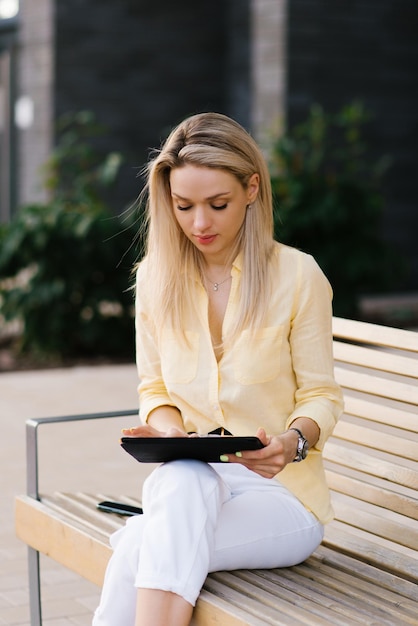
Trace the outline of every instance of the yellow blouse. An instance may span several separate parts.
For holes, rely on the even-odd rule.
[[[309,450],[308,457],[302,462],[289,464],[275,477],[297,496],[304,505],[324,523],[332,519],[333,514],[323,468],[321,452],[342,410],[342,395],[333,375],[331,287],[314,259],[310,255],[277,243],[271,260],[277,280],[263,327],[253,332],[243,331],[233,346],[225,349],[221,361],[217,362],[212,345],[208,321],[208,298],[203,285],[196,285],[196,304],[199,315],[193,314],[185,321],[188,344],[170,327],[157,334],[154,326],[147,297],[146,258],[139,267],[137,274],[136,319],[137,364],[139,377],[140,417],[144,423],[151,411],[162,404],[176,406],[181,412],[186,430],[206,433],[222,425],[235,435],[254,435],[258,427],[263,427],[268,434],[281,434],[298,416],[311,417],[320,427],[320,437],[315,447]],[[233,264],[231,290],[224,320],[225,330],[231,325],[237,310],[237,295],[241,272],[241,264],[239,256]]]

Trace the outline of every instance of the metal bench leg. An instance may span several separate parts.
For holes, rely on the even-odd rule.
[[[30,622],[31,626],[42,626],[41,596],[40,577],[40,557],[39,552],[34,549],[29,547],[28,550],[28,563],[29,585],[30,616]]]
[[[138,409],[124,411],[56,417],[48,418],[29,419],[26,423],[26,446],[27,478],[27,495],[36,500],[40,501],[39,488],[38,442],[38,428],[41,424],[80,421],[88,419],[97,419],[110,418],[129,415],[138,415]],[[40,569],[40,554],[35,549],[28,547],[28,556],[29,592],[31,626],[42,626],[41,592]]]

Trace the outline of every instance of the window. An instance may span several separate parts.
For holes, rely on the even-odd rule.
[[[0,20],[13,18],[17,16],[19,9],[19,0],[0,0]]]

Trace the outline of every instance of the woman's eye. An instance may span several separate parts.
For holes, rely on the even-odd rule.
[[[181,211],[186,211],[190,209],[191,208],[191,204],[190,206],[183,206],[177,205],[177,209]]]
[[[227,205],[227,203],[224,204],[219,206],[220,205],[211,205],[214,210],[221,210],[226,209]]]

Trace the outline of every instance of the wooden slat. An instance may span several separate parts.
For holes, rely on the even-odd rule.
[[[418,526],[416,521],[384,508],[377,507],[377,506],[340,493],[334,493],[332,502],[335,511],[336,519],[352,526],[368,532],[372,536],[382,537],[383,538],[416,551],[418,551]]]
[[[406,498],[415,504],[418,503],[418,491],[408,486],[393,483],[385,478],[361,471],[354,467],[350,467],[325,460],[324,465],[326,469],[334,473],[344,475],[359,480],[362,484],[375,486],[385,492],[390,493],[395,493]],[[360,500],[364,499],[361,495],[356,493]],[[414,517],[413,515],[409,515],[409,517]]]
[[[324,458],[332,462],[348,467],[354,467],[360,471],[385,479],[395,484],[399,484],[414,489],[418,489],[418,469],[413,468],[402,465],[398,462],[392,462],[382,458],[377,457],[343,445],[339,445],[337,441],[328,440],[324,448]]]
[[[42,496],[42,502],[58,515],[63,514],[67,518],[76,522],[82,520],[83,525],[86,529],[90,528],[95,532],[101,532],[105,534],[113,533],[125,523],[125,518],[117,515],[105,515],[96,508],[96,504],[101,499],[112,499],[109,497],[93,496],[89,494],[81,493],[69,493],[55,492],[54,494]]]
[[[251,593],[245,593],[234,584],[233,576],[230,573],[216,572],[209,575],[204,584],[204,590],[209,589],[211,593],[217,596],[228,598],[228,602],[235,608],[245,613],[248,623],[252,623],[253,620],[266,626],[276,624],[283,626],[290,626],[292,623],[292,619],[285,611],[280,612],[276,609],[272,609],[266,605],[260,598],[254,598]],[[296,618],[295,624],[299,626],[303,626],[304,622]]]
[[[97,585],[102,586],[106,566],[111,554],[111,549],[102,533],[94,533],[90,527],[87,531],[81,523],[69,519],[61,513],[53,511],[50,507],[27,496],[18,496],[15,501],[15,509],[16,531],[17,536],[28,545],[58,562]]]
[[[280,580],[280,586],[286,587],[291,585],[310,601],[313,606],[317,604],[320,611],[323,604],[335,612],[329,620],[329,624],[341,623],[344,625],[357,623],[366,624],[379,624],[379,626],[393,626],[395,617],[398,624],[413,624],[413,618],[408,610],[400,610],[378,597],[381,590],[377,585],[370,585],[371,594],[367,596],[361,588],[355,584],[354,576],[348,576],[342,581],[336,577],[328,576],[320,569],[309,567],[308,563],[294,568],[289,568],[279,572]]]
[[[335,337],[351,341],[360,342],[397,349],[404,350],[414,353],[418,353],[418,333],[411,331],[386,327],[380,325],[334,317],[333,320],[333,333]]]
[[[328,485],[332,491],[345,494],[356,498],[362,501],[369,502],[378,506],[389,509],[418,521],[418,504],[417,493],[413,492],[416,498],[391,490],[387,487],[366,482],[364,474],[361,481],[357,475],[347,475],[335,470],[326,468],[325,471]]]
[[[397,375],[401,375],[413,378],[418,378],[418,359],[395,354],[382,350],[378,350],[335,341],[334,342],[333,350],[335,361],[342,362],[386,372]]]
[[[368,374],[361,373],[346,369],[336,366],[334,369],[337,382],[344,388],[359,391],[370,394],[379,398],[383,398],[395,400],[408,403],[418,407],[418,386],[413,386],[409,384],[378,377]]]
[[[369,428],[346,422],[342,420],[335,427],[333,434],[337,438],[356,443],[374,450],[380,450],[399,457],[410,459],[418,462],[418,441],[408,441],[407,446],[404,438],[382,432],[375,430],[371,432]]]
[[[358,612],[367,618],[367,624],[370,618],[382,624],[388,623],[392,625],[394,621],[416,625],[416,604],[406,598],[400,600],[399,595],[391,590],[384,589],[375,581],[367,581],[358,578],[351,572],[344,572],[323,563],[319,563],[312,559],[294,568],[288,568],[280,573],[281,578],[292,578],[296,584],[303,588],[310,586],[316,588],[339,603],[346,605],[348,618]]]
[[[329,566],[332,571],[346,573],[355,578],[360,584],[363,582],[371,582],[376,585],[381,589],[381,596],[386,595],[387,592],[395,594],[399,604],[405,604],[409,608],[415,608],[417,611],[417,589],[416,584],[397,575],[384,570],[369,563],[359,560],[341,552],[330,548],[322,543],[307,561],[309,563],[318,560],[322,563]]]
[[[337,556],[347,557],[333,551],[330,560],[317,559],[315,554],[303,563],[292,568],[287,568],[285,572],[279,571],[280,575],[285,574],[289,571],[297,574],[299,578],[313,579],[326,589],[336,589],[345,593],[352,599],[356,598],[367,603],[371,599],[372,606],[377,603],[381,606],[386,604],[387,608],[397,610],[400,606],[408,613],[416,614],[416,603],[411,599],[417,590],[410,590],[409,595],[401,597],[403,586],[397,586],[396,583],[403,580],[366,564],[369,576],[365,576],[361,567],[357,568],[358,562],[351,559],[351,569],[336,566],[338,562]],[[414,585],[409,583],[411,587]]]
[[[194,611],[191,626],[265,626],[269,623],[264,620],[250,615],[242,608],[231,603],[226,593],[212,592],[207,588],[211,586],[205,584],[201,592]],[[287,626],[288,623],[283,621],[277,621],[278,626]]]
[[[296,594],[284,593],[279,586],[274,586],[274,592],[264,591],[241,577],[241,571],[235,572],[216,572],[210,575],[205,585],[221,594],[226,593],[229,599],[232,598],[233,603],[239,605],[250,615],[256,613],[257,617],[263,618],[266,624],[276,625],[276,624],[308,626],[314,624],[321,626],[325,626],[330,623],[326,618],[305,610],[302,602],[295,610],[299,598]]]
[[[324,545],[342,553],[348,554],[356,559],[393,573],[418,585],[418,563],[416,551],[393,543],[381,538],[373,538],[369,533],[335,520],[325,527]]]
[[[323,589],[318,589],[317,585],[306,584],[306,579],[299,574],[299,566],[292,569],[288,568],[277,570],[242,570],[234,572],[234,576],[241,581],[241,585],[247,584],[247,588],[252,588],[252,594],[259,598],[263,598],[265,602],[269,602],[279,606],[281,610],[285,611],[293,620],[304,618],[303,623],[309,624],[316,623],[346,626],[348,615],[356,623],[363,623],[357,620],[353,611],[347,611],[344,605],[337,604],[327,591],[325,594]],[[285,575],[290,572],[290,576]],[[243,590],[247,589],[243,585]],[[304,613],[300,614],[302,609]]]
[[[418,432],[418,411],[412,412],[376,403],[370,400],[352,396],[346,393],[344,398],[345,402],[345,413],[351,415],[367,419],[373,422],[384,424],[413,432]]]

